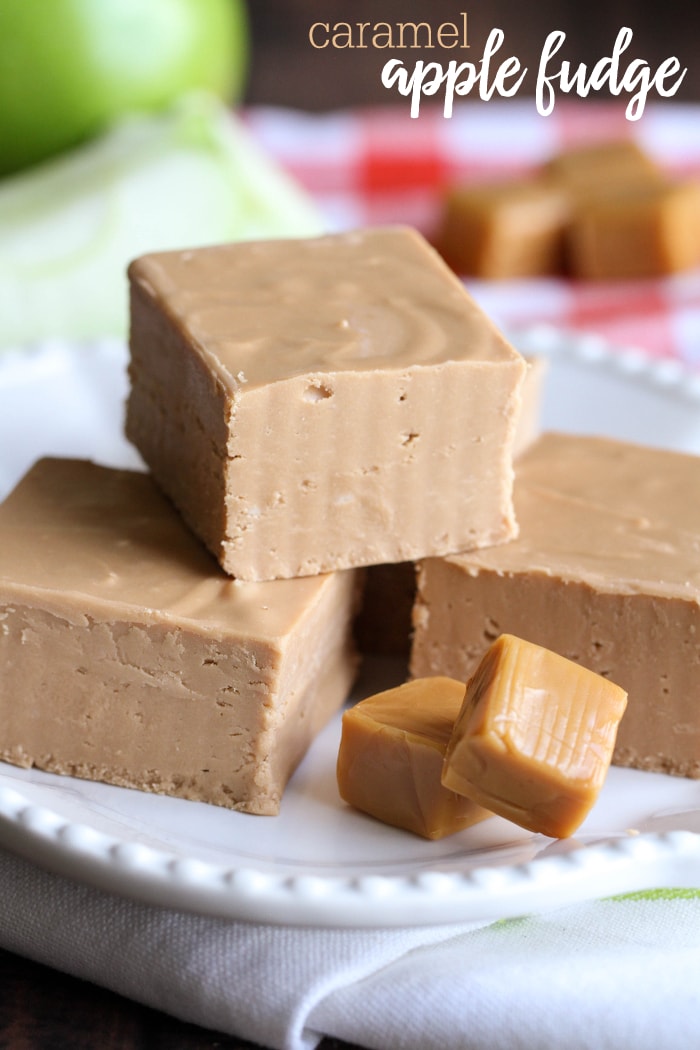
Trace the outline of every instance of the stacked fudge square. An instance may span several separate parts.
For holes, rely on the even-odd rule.
[[[126,425],[150,472],[114,470],[86,462],[46,459],[33,468],[0,508],[1,758],[6,761],[265,814],[276,814],[286,782],[314,736],[349,694],[356,666],[352,630],[362,566],[445,554],[514,537],[511,448],[525,363],[469,298],[459,282],[418,234],[398,227],[307,240],[230,245],[144,257],[131,265],[131,383]]]
[[[697,733],[698,610],[697,526],[686,494],[700,476],[695,459],[587,439],[548,435],[519,457],[513,503],[514,455],[525,443],[521,411],[528,366],[469,297],[461,283],[420,236],[407,228],[378,228],[306,240],[238,244],[145,256],[131,265],[131,364],[126,426],[150,473],[109,470],[86,462],[43,460],[0,507],[0,658],[2,662],[0,759],[265,814],[277,813],[286,783],[319,729],[346,699],[356,669],[353,628],[365,570],[410,572],[419,565],[411,670],[414,675],[447,674],[464,680],[497,633],[509,631],[556,649],[611,676],[631,693],[619,737],[620,761],[698,776]],[[381,607],[382,578],[370,601]]]

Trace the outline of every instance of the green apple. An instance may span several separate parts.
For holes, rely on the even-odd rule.
[[[91,137],[128,112],[157,110],[190,89],[202,88],[228,100],[240,95],[247,66],[248,26],[244,0],[0,0],[0,175],[16,171]]]
[[[311,236],[324,232],[326,221],[312,199],[265,152],[230,107],[208,91],[179,96],[175,103],[156,114],[130,115],[81,146],[65,152],[14,177],[0,180],[0,357],[5,349],[53,338],[84,342],[111,334],[125,340],[128,328],[126,264],[141,253],[235,240]]]

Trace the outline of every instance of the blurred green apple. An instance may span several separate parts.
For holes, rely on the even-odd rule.
[[[240,95],[247,67],[248,27],[244,0],[0,0],[0,175],[16,171],[91,137],[128,112],[158,110],[185,91],[201,88],[231,101]]]

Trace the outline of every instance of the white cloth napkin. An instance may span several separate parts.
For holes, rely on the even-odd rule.
[[[663,892],[571,906],[544,915],[483,925],[466,923],[428,928],[385,930],[321,929],[225,921],[146,906],[49,873],[0,850],[0,945],[188,1021],[282,1050],[311,1050],[325,1034],[379,1050],[660,1050],[700,1046],[700,893]]]

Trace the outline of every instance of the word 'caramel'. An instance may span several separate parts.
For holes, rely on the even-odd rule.
[[[597,798],[610,764],[618,725],[626,707],[627,695],[619,686],[549,650],[510,635],[501,635],[487,652],[470,682],[446,752],[442,784],[532,831],[559,838],[570,836],[584,819]]]

